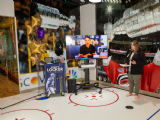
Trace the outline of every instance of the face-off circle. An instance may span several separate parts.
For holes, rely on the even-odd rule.
[[[69,104],[72,103],[76,105],[74,106],[76,106],[80,105],[78,106],[93,107],[100,107],[109,105],[113,104],[118,101],[119,97],[118,94],[113,91],[107,90],[109,89],[105,89],[101,92],[103,93],[101,94],[95,92],[89,93],[81,93],[77,95],[72,94],[69,96],[69,100],[70,100]]]
[[[45,110],[33,109],[21,109],[19,110],[15,110],[4,113],[1,114],[3,119],[5,119],[5,120],[9,118],[9,119],[18,120],[32,120],[32,119],[36,120],[44,118],[46,120],[52,120],[52,115],[55,113],[51,113],[50,115],[49,110]]]

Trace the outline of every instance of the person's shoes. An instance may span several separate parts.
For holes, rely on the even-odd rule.
[[[132,93],[129,93],[125,96],[127,97],[132,95]]]
[[[137,95],[135,95],[135,99],[138,99],[140,97]]]

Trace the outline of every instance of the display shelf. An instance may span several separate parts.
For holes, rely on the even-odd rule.
[[[109,43],[123,44],[131,44],[132,42],[127,41],[123,41],[111,40],[113,41]],[[157,43],[154,43],[154,44],[151,42],[139,42],[140,45],[153,45]]]
[[[119,54],[126,55],[126,53],[117,52],[113,51],[109,51],[112,53]]]
[[[151,44],[155,45],[159,45],[160,43],[160,42],[154,42]]]
[[[112,49],[110,49],[111,54],[112,53],[119,54],[126,55],[127,51],[118,50]]]
[[[144,55],[147,57],[154,57],[156,55]]]
[[[119,54],[126,55],[127,51],[118,50],[112,49],[110,49],[111,54],[112,53]],[[145,53],[145,56],[148,57],[154,57],[156,53]]]

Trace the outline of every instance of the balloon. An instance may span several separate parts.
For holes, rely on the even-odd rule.
[[[29,24],[25,27],[27,27],[27,34],[29,35],[32,34],[30,35],[35,35],[36,34],[33,29],[31,25],[32,24]]]
[[[45,53],[45,48],[47,45],[47,43],[42,43],[40,49],[41,52],[44,53]]]
[[[38,7],[36,2],[34,1],[36,0],[32,0],[30,8],[30,20],[32,15],[33,17],[38,11]]]
[[[33,67],[36,63],[38,61],[39,64],[39,56],[38,58],[37,54],[34,54],[31,56],[30,57],[32,64]]]
[[[42,17],[41,19],[40,15],[38,11],[33,17],[32,15],[32,27],[38,26],[39,28],[41,26],[42,22]]]
[[[30,56],[30,57],[32,64],[33,67],[36,63],[36,59],[34,55]]]
[[[41,44],[37,44],[35,40],[35,39],[31,42],[33,43],[28,44],[28,46],[31,52],[31,54],[40,54],[41,53],[40,48],[42,45]]]
[[[43,39],[44,35],[44,29],[40,27],[40,29],[39,27],[37,31],[38,37],[38,38]]]

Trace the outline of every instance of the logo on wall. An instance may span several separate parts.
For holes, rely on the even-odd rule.
[[[77,72],[74,70],[69,70],[69,74],[71,78],[72,76],[75,80],[78,76],[77,75]]]
[[[34,77],[31,79],[28,77],[26,78],[22,81],[22,80],[23,79],[19,79],[23,82],[21,82],[21,88],[24,86],[30,86],[31,84],[34,85],[38,84],[38,78],[36,77]],[[44,83],[44,78],[42,78],[39,76],[41,84],[42,83]]]
[[[38,83],[38,78],[37,77],[33,77],[31,80],[31,83],[34,85]]]

